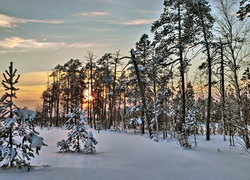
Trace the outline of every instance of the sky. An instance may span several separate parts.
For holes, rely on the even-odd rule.
[[[17,93],[17,99],[13,101],[20,107],[27,107],[34,110],[36,106],[42,103],[40,98],[42,93],[46,88],[47,77],[50,71],[59,64],[63,65],[71,59],[78,59],[84,62],[88,51],[92,52],[98,59],[104,54],[109,52],[114,53],[120,50],[121,55],[129,55],[129,51],[145,32],[151,36],[150,27],[153,21],[159,19],[160,15],[163,11],[163,0],[0,0],[0,71],[1,75],[0,79],[2,82],[2,73],[7,70],[11,61],[17,70],[17,74],[21,75],[19,83],[17,86],[20,90]],[[0,87],[0,96],[5,93],[3,87]]]

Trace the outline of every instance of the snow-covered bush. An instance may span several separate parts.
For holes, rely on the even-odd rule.
[[[34,125],[33,121],[36,115],[36,113],[32,111],[18,108],[13,102],[13,98],[16,98],[16,91],[19,89],[14,87],[15,84],[18,83],[19,75],[15,78],[15,74],[17,70],[13,70],[13,64],[10,62],[9,71],[4,71],[7,72],[3,74],[4,78],[2,84],[7,92],[3,95],[0,101],[1,106],[0,107],[0,167],[15,167],[19,168],[26,167],[30,170],[30,160],[34,155],[34,150],[38,154],[42,146],[47,144],[43,144],[43,138],[38,135],[39,133],[34,130],[35,125]]]
[[[87,120],[84,116],[83,111],[78,107],[74,105],[72,105],[72,113],[71,113],[65,116],[68,118],[68,119],[64,127],[65,130],[69,130],[67,137],[68,137],[66,140],[62,140],[57,142],[57,147],[60,147],[60,151],[64,152],[67,151],[73,150],[74,151],[80,152],[81,148],[82,150],[81,146],[86,141],[88,137],[88,133],[86,130],[85,126],[85,122],[87,122]]]

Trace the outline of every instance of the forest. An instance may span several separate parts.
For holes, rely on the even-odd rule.
[[[213,12],[210,3],[204,0],[180,1],[164,0],[164,9],[158,20],[153,21],[150,31],[154,37],[151,41],[148,34],[142,34],[141,38],[135,43],[135,48],[130,50],[130,55],[122,56],[119,51],[112,53],[105,53],[101,58],[97,58],[93,52],[88,52],[84,60],[72,59],[62,65],[58,65],[52,69],[46,89],[41,96],[42,106],[36,110],[39,115],[37,120],[41,127],[60,126],[65,123],[65,115],[71,112],[71,104],[77,105],[86,112],[88,122],[91,127],[123,131],[129,128],[141,133],[149,133],[150,137],[158,139],[160,133],[165,137],[169,135],[178,139],[181,146],[190,147],[189,137],[198,134],[205,134],[206,140],[210,140],[211,134],[223,134],[225,141],[226,135],[230,135],[230,145],[233,146],[235,142],[235,136],[240,137],[243,145],[246,149],[250,148],[249,132],[250,128],[250,90],[249,49],[250,31],[249,20],[246,13],[248,5],[243,0],[240,4],[230,0],[216,0],[213,6]],[[200,63],[194,72],[190,71],[194,59],[199,59]]]
[[[66,115],[72,113],[72,107],[78,107],[84,112],[91,128],[98,129],[108,129],[114,131],[125,131],[132,128],[135,133],[147,134],[157,142],[160,136],[164,138],[168,136],[176,138],[181,146],[190,148],[194,145],[190,142],[190,137],[194,137],[198,134],[205,135],[206,140],[210,141],[210,136],[214,134],[222,134],[224,141],[229,136],[230,146],[234,146],[236,142],[241,144],[244,149],[250,149],[250,79],[249,42],[250,38],[249,13],[250,2],[246,0],[239,2],[228,0],[214,0],[212,4],[205,0],[185,0],[179,1],[165,0],[163,12],[159,15],[159,19],[154,21],[151,26],[152,39],[145,32],[135,43],[135,47],[130,50],[130,54],[126,56],[120,55],[120,50],[106,53],[99,58],[92,52],[88,52],[84,59],[71,59],[63,65],[59,64],[52,69],[48,77],[47,87],[41,95],[42,106],[37,107],[36,124],[42,127],[62,126],[66,121]],[[11,93],[7,93],[0,99],[1,103],[10,98],[1,108],[1,118],[6,117],[5,111],[11,114],[9,121],[13,117],[12,98],[16,97],[14,85],[18,83],[19,75],[15,81],[13,79],[16,72],[11,65],[5,75],[2,84]],[[199,60],[199,65],[194,71],[194,63]],[[43,145],[41,139],[39,148]],[[19,114],[24,112],[18,109]],[[2,131],[5,136],[7,131]],[[27,136],[25,140],[32,138]],[[6,110],[9,106],[11,110]],[[7,124],[12,124],[11,120]]]
[[[211,1],[201,0],[164,0],[164,8],[158,19],[153,22],[150,29],[151,35],[143,33],[139,39],[135,41],[135,47],[130,49],[128,55],[122,55],[119,49],[115,52],[107,52],[99,58],[93,52],[88,51],[84,59],[71,59],[63,65],[59,64],[52,69],[49,74],[46,88],[41,95],[41,105],[37,106],[35,112],[26,108],[20,108],[15,104],[20,76],[11,61],[9,68],[3,72],[2,86],[6,90],[0,99],[0,167],[5,169],[9,166],[14,167],[31,169],[30,160],[40,153],[42,146],[48,146],[38,131],[38,129],[55,141],[54,137],[61,137],[59,131],[63,128],[68,131],[68,138],[57,142],[61,152],[70,151],[84,153],[96,153],[95,146],[99,142],[94,138],[91,130],[98,130],[93,134],[98,135],[101,129],[119,132],[131,132],[144,135],[155,140],[146,142],[168,142],[173,139],[182,149],[188,149],[197,146],[197,137],[205,137],[204,141],[210,141],[211,135],[220,135],[222,141],[228,141],[230,147],[238,147],[249,155],[250,143],[250,55],[249,47],[250,37],[249,15],[250,11],[250,0],[235,1],[229,0],[215,0]],[[111,147],[114,139],[118,143],[113,145],[122,144],[120,152],[112,149],[116,157],[124,157],[123,162],[131,158],[129,153],[122,151],[127,144],[119,143],[124,138],[117,133],[116,137],[107,131],[102,133],[100,144],[104,145],[103,149]],[[80,141],[90,143],[82,151]],[[217,153],[222,152],[217,144],[214,141]],[[126,142],[131,141],[134,136],[127,137]],[[138,153],[147,149],[151,155],[151,150],[144,147]],[[53,128],[52,132],[41,130]],[[53,161],[55,154],[48,157]],[[107,139],[103,134],[109,136],[112,140]],[[217,154],[214,158],[225,156]],[[138,144],[138,139],[131,144]],[[177,155],[173,148],[171,153]],[[122,163],[116,161],[115,166]],[[48,168],[49,164],[41,167]],[[110,145],[105,146],[103,141]],[[215,162],[210,159],[210,164]],[[53,138],[48,134],[54,134]],[[107,157],[112,158],[111,153]],[[182,164],[182,159],[178,165]],[[90,131],[86,130],[90,127]]]

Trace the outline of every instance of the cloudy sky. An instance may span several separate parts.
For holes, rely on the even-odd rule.
[[[157,19],[163,11],[163,0],[0,0],[0,64],[0,73],[7,69],[10,62],[14,62],[14,66],[21,75],[19,86],[20,90],[17,95],[19,97],[17,101],[22,107],[24,100],[29,108],[39,103],[41,94],[45,87],[47,79],[47,73],[58,64],[62,65],[71,59],[79,59],[84,61],[88,51],[93,52],[97,57],[101,57],[104,53],[109,52],[114,53],[120,49],[121,55],[128,55],[129,51],[140,38],[143,33],[150,34],[150,27],[152,22]],[[3,93],[2,86],[0,89],[0,97]]]

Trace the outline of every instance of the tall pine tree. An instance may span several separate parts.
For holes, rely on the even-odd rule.
[[[7,92],[4,94],[0,100],[1,105],[0,108],[0,167],[16,167],[18,168],[27,167],[29,171],[31,166],[29,162],[34,155],[34,149],[38,155],[42,146],[47,144],[43,144],[43,139],[35,129],[35,125],[33,121],[36,115],[36,113],[32,111],[19,108],[14,104],[14,98],[17,98],[16,93],[19,89],[15,87],[19,80],[20,75],[16,75],[17,69],[13,69],[13,64],[11,61],[8,72],[7,70],[3,74],[4,80],[2,80],[2,84]]]
[[[181,90],[182,110],[181,108],[182,114],[181,121],[177,125],[180,133],[182,130],[183,125],[185,122],[186,113],[185,82],[185,74],[188,63],[187,59],[184,57],[184,53],[188,50],[189,46],[193,44],[195,35],[193,27],[194,27],[193,23],[190,19],[190,14],[188,7],[188,0],[175,0],[177,1],[169,0],[164,0],[164,13],[160,15],[160,19],[155,21],[152,26],[151,30],[154,34],[154,40],[153,45],[155,48],[157,54],[159,54],[158,64],[162,66],[167,66],[172,65],[178,63],[179,65],[179,71]]]

